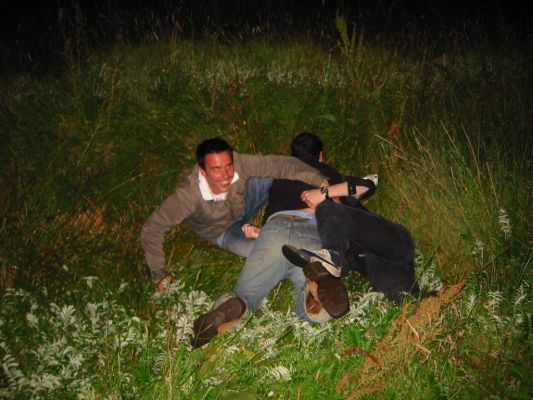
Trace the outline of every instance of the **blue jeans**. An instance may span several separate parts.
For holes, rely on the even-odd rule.
[[[246,238],[241,229],[242,225],[249,222],[250,218],[259,211],[262,207],[266,205],[268,201],[270,188],[274,179],[270,177],[263,178],[251,177],[248,182],[243,211],[237,220],[219,236],[215,239],[214,243],[219,246],[233,253],[243,257],[249,257],[256,240]]]
[[[263,300],[279,282],[285,279],[291,280],[294,286],[294,295],[297,314],[304,319],[307,319],[305,311],[305,302],[303,290],[305,283],[305,278],[302,269],[291,264],[283,255],[281,249],[282,245],[289,244],[299,248],[305,248],[313,250],[321,249],[321,244],[318,234],[316,223],[308,220],[298,220],[282,218],[272,218],[262,229],[259,238],[255,240],[255,245],[244,266],[238,278],[234,293],[244,300],[251,311],[257,308]]]

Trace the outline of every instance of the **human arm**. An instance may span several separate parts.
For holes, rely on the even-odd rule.
[[[348,196],[353,196],[361,200],[369,197],[375,192],[377,180],[377,175],[370,175],[364,178],[356,177],[347,177],[347,181],[338,184],[327,186],[327,196],[326,198],[326,193],[322,188],[307,190],[301,193],[301,200],[305,202],[310,207],[315,207],[327,198],[334,198],[332,199]]]
[[[164,280],[168,276],[165,265],[164,241],[167,234],[171,229],[178,225],[194,211],[195,202],[188,187],[180,187],[164,200],[162,204],[156,209],[144,224],[141,233],[141,244],[145,252],[145,256],[147,264],[150,270],[152,280],[158,289],[160,284],[163,284]]]
[[[254,155],[234,153],[234,162],[236,171],[243,175],[247,176],[270,177],[297,180],[316,186],[320,186],[326,177],[314,168],[294,157],[275,155],[264,155],[258,154]]]

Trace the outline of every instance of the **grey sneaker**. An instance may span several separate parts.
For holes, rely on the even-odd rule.
[[[352,196],[356,199],[362,200],[365,199],[369,197],[374,193],[375,189],[378,185],[378,183],[379,179],[377,174],[372,174],[364,177],[362,179],[370,181],[374,183],[375,187],[375,188],[366,192],[362,194],[356,194]]]
[[[289,245],[282,245],[282,252],[289,261],[295,265],[302,268],[306,266],[308,263],[316,261],[320,262],[329,273],[335,277],[341,277],[340,257],[336,251],[324,249],[313,251],[305,249],[297,249],[296,247]]]
[[[366,176],[362,178],[365,179],[370,180],[376,185],[374,186],[378,186],[378,180],[379,182],[378,174],[371,174]]]

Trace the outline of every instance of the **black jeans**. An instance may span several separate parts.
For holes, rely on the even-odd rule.
[[[318,229],[323,248],[337,251],[341,259],[341,276],[346,276],[350,270],[356,270],[369,278],[370,283],[374,290],[383,292],[388,299],[397,302],[402,300],[402,292],[418,293],[418,288],[415,282],[414,259],[414,242],[408,230],[401,225],[394,223],[368,211],[324,200],[316,209]]]

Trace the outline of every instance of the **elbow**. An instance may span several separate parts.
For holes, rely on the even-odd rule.
[[[140,234],[140,243],[142,247],[142,248],[146,250],[149,241],[150,231],[148,225],[148,223],[146,223],[142,226]]]

